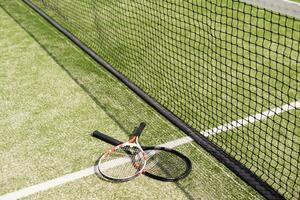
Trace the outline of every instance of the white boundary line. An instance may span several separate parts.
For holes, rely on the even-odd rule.
[[[265,111],[261,113],[260,113],[235,121],[229,123],[201,132],[199,133],[206,137],[230,130],[236,128],[247,125],[248,124],[263,120],[276,114],[278,114],[291,110],[298,108],[300,108],[300,101],[296,101],[289,104],[286,104],[280,107],[274,108],[270,110]]]
[[[54,179],[41,183],[28,187],[25,188],[17,191],[0,196],[0,200],[13,200],[22,198],[39,192],[44,191],[62,184],[76,180],[95,173],[94,167],[91,167],[84,169],[74,173],[67,174],[63,176]]]
[[[73,173],[67,174],[63,176],[41,183],[31,186],[24,188],[23,189],[0,196],[0,200],[13,200],[25,197],[39,192],[44,191],[49,189],[63,184],[69,182],[91,175],[95,173],[94,166]],[[300,108],[300,101],[296,101],[276,108],[241,119],[237,120],[227,124],[223,125],[201,132],[205,137],[206,137],[230,130],[253,123],[257,121],[260,121],[272,116],[295,109]],[[183,137],[169,142],[161,145],[166,147],[173,148],[193,141],[193,139],[187,136],[188,137]]]
[[[242,1],[249,4],[262,8],[264,8],[268,10],[273,10],[271,11],[277,12],[281,14],[297,18],[300,18],[300,3],[294,2],[287,0],[240,0]]]

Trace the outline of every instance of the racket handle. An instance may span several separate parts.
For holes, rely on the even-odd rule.
[[[141,123],[140,123],[139,127],[135,128],[133,132],[133,135],[136,136],[140,136],[146,124],[143,122]]]
[[[91,134],[91,135],[96,138],[108,143],[115,146],[121,144],[122,142],[111,137],[96,130]]]

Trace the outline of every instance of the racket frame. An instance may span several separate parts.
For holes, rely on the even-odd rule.
[[[142,132],[146,124],[142,122],[139,126],[134,129],[133,133],[130,137],[128,141],[124,143],[120,142],[115,143],[116,146],[109,149],[105,151],[99,159],[98,162],[97,167],[98,171],[104,178],[115,181],[119,182],[123,182],[131,180],[142,174],[146,166],[147,156],[145,152],[138,142],[138,139]],[[118,149],[126,147],[127,146],[131,148],[137,148],[139,151],[140,157],[144,159],[143,166],[139,166],[139,169],[137,169],[137,173],[133,174],[135,175],[120,178],[109,176],[101,169],[102,164],[102,159],[106,158],[108,155],[113,153]]]
[[[165,151],[169,153],[174,154],[184,161],[186,167],[184,171],[178,176],[174,177],[164,177],[156,175],[151,173],[146,170],[143,170],[142,173],[143,174],[151,178],[162,181],[167,182],[175,182],[180,180],[188,176],[190,173],[192,169],[192,163],[190,159],[188,157],[181,153],[173,149],[161,146],[141,146],[141,147],[146,153],[147,155],[147,151]],[[122,142],[111,137],[96,130],[92,134],[92,136],[103,141],[108,143],[112,145],[118,145],[122,144]],[[145,168],[147,168],[147,164],[146,163]]]

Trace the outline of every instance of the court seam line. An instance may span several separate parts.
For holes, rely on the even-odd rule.
[[[94,166],[75,172],[64,175],[50,180],[34,185],[9,193],[0,196],[0,200],[13,200],[21,198],[43,191],[45,191],[51,188],[61,185],[65,183],[74,181],[81,178],[94,174],[95,174],[95,166]],[[206,137],[230,130],[266,119],[269,117],[292,110],[300,108],[300,101],[296,101],[291,103],[265,111],[264,112],[249,116],[245,118],[241,119],[204,131],[200,132],[202,134]],[[165,146],[171,148],[185,144],[193,141],[193,139],[187,136],[159,145],[160,146]]]

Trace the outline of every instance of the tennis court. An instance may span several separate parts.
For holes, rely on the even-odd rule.
[[[0,0],[0,107],[1,111],[0,126],[1,137],[0,146],[0,199],[14,199],[18,197],[28,199],[154,199],[264,199],[261,195],[187,136],[111,74],[22,1],[12,0]],[[246,75],[244,83],[240,82],[240,74],[226,77],[226,68],[217,67],[208,73],[213,83],[205,77],[198,79],[199,83],[189,82],[188,87],[181,81],[174,83],[172,78],[184,74],[186,70],[180,67],[180,60],[185,58],[174,57],[166,63],[158,62],[152,53],[161,48],[164,55],[174,55],[174,49],[168,49],[157,46],[143,51],[131,43],[133,37],[144,30],[134,27],[135,33],[129,27],[136,25],[133,21],[121,22],[117,14],[106,20],[111,8],[116,13],[122,13],[123,7],[102,1],[94,1],[98,3],[99,15],[92,15],[97,19],[106,19],[104,24],[96,24],[99,29],[103,30],[102,35],[97,35],[94,24],[89,24],[88,18],[78,11],[78,16],[68,10],[49,9],[48,14],[53,16],[62,24],[67,26],[75,36],[87,38],[84,42],[90,46],[147,92],[151,94],[158,93],[157,99],[162,103],[173,108],[172,112],[176,114],[185,109],[190,115],[182,116],[188,124],[200,127],[201,133],[215,142],[232,156],[240,158],[240,162],[267,179],[266,182],[272,185],[274,180],[270,178],[276,170],[281,171],[277,176],[284,176],[285,183],[276,183],[275,187],[289,199],[299,199],[299,145],[300,141],[299,122],[299,40],[293,40],[300,37],[300,22],[287,19],[284,32],[292,36],[284,43],[291,48],[286,53],[290,55],[288,73],[282,63],[277,61],[274,70],[279,74],[268,74],[269,79],[264,79],[264,67],[256,71],[256,79]],[[184,142],[174,148],[189,157],[193,164],[192,172],[188,177],[175,183],[168,183],[155,180],[142,176],[125,183],[113,183],[102,179],[94,173],[93,166],[103,151],[111,146],[89,135],[95,130],[100,130],[119,140],[126,141],[135,126],[144,120],[148,125],[141,137],[141,143],[147,145],[158,145],[182,139]],[[189,96],[200,83],[207,93],[200,96],[172,101],[180,96]],[[213,57],[225,53],[226,42],[215,41],[215,46],[221,50],[215,55],[213,50],[207,50]],[[266,85],[271,88],[261,90],[259,96],[250,94],[257,92],[251,83],[259,77],[258,85]],[[253,61],[250,55],[242,65],[232,66],[239,71],[252,71],[246,67]],[[138,23],[150,25],[160,23],[158,30],[164,29],[164,23],[152,19]],[[137,76],[140,64],[137,60],[148,66],[156,65],[157,72],[148,67]],[[147,7],[160,6],[149,2],[146,6],[136,5],[140,13],[147,13]],[[225,77],[237,84],[232,85],[232,91],[228,91],[228,85],[222,86],[222,81]],[[193,100],[210,103],[201,105],[205,110],[194,110]],[[56,8],[64,8],[66,4],[75,5],[78,1],[60,1]],[[169,74],[162,70],[164,64],[175,66],[175,70]],[[215,61],[212,56],[209,60],[199,60],[199,63],[212,65]],[[223,99],[214,99],[213,95],[224,89]],[[104,28],[110,20],[115,27],[106,33]],[[266,138],[265,149],[259,148],[260,138]],[[164,35],[159,39],[162,46],[170,35]],[[239,60],[242,55],[233,53],[230,57],[234,60]],[[144,46],[150,46],[146,40],[134,40]],[[227,98],[233,98],[237,105],[228,105]],[[103,40],[112,41],[110,45],[106,44],[95,46]],[[131,33],[121,38],[116,31]],[[237,112],[238,107],[249,104],[242,112]],[[275,52],[271,47],[269,52],[263,52],[271,57]],[[226,140],[236,144],[234,147],[226,146]],[[283,158],[285,151],[291,156],[288,161]],[[194,51],[199,50],[192,44],[187,48]],[[204,74],[207,69],[190,69],[200,72]],[[283,140],[289,147],[280,149]],[[96,7],[84,7],[87,13]],[[243,94],[239,93],[245,87],[250,89]],[[270,94],[274,94],[266,101],[263,97]],[[151,30],[143,37],[151,38]],[[122,40],[123,47],[113,41]],[[184,60],[185,65],[191,64],[191,60]],[[275,157],[276,163],[267,163]],[[168,87],[164,88],[166,82],[174,87]],[[224,96],[226,92],[237,96]],[[287,162],[291,165],[287,167],[281,165]],[[281,48],[282,42],[273,48]],[[261,161],[263,167],[254,164]],[[80,27],[82,20],[87,26]],[[237,32],[235,37],[240,37],[241,32]],[[220,89],[209,90],[210,86]],[[272,39],[268,43],[263,45],[272,45]],[[88,5],[92,1],[82,1]],[[267,38],[277,38],[271,34]],[[281,170],[290,175],[282,175]],[[41,1],[34,1],[38,6]],[[282,79],[281,86],[277,81]],[[295,28],[293,33],[289,27]],[[192,11],[182,11],[187,14]],[[145,60],[145,54],[150,58]],[[280,167],[273,167],[279,163]]]

